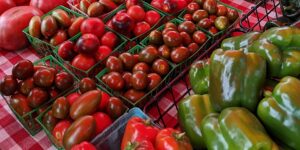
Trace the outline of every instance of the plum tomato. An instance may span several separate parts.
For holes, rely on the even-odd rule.
[[[144,62],[140,62],[138,63],[134,66],[132,71],[133,73],[139,71],[146,72],[144,73],[149,73],[150,72],[150,68],[149,65]]]
[[[31,107],[30,109],[28,102],[27,97],[19,93],[12,95],[9,100],[9,103],[12,108],[21,116],[22,116],[30,112],[31,111]]]
[[[120,53],[119,58],[124,66],[127,70],[130,70],[134,67],[135,63],[134,58],[132,57],[135,57],[131,54],[127,52],[125,52],[121,54]]]
[[[200,45],[204,43],[207,39],[207,38],[204,32],[197,30],[199,31],[194,32],[193,37],[194,42]]]
[[[166,59],[169,59],[170,57],[171,50],[168,46],[164,45],[163,45],[159,47],[158,50],[159,55]]]
[[[185,14],[183,17],[184,20],[187,21],[192,21],[193,19],[192,18],[192,14]]]
[[[116,119],[122,115],[123,115],[126,110],[126,107],[120,99],[116,97],[110,97],[108,101],[108,104],[106,110],[107,114],[113,119]]]
[[[181,47],[176,47],[176,48],[172,50],[171,55],[171,60],[175,63],[180,63],[187,59],[189,56],[190,55],[189,51],[186,47],[180,46]]]
[[[42,87],[49,87],[54,83],[55,77],[55,73],[49,69],[48,68],[46,69],[40,69],[35,72],[33,76],[35,86],[36,85]]]
[[[180,32],[180,34],[182,38],[182,42],[184,46],[188,46],[191,42],[192,44],[192,39],[188,33],[186,32]]]
[[[78,52],[84,54],[88,54],[93,55],[93,53],[97,51],[98,47],[100,44],[99,40],[96,35],[92,34],[84,34],[77,40],[76,45],[77,48],[78,46]]]
[[[217,11],[216,15],[219,16],[226,16],[227,14],[227,7],[226,7],[223,5],[217,5]]]
[[[81,25],[80,30],[82,34],[90,33],[95,35],[100,39],[104,33],[105,31],[105,26],[101,19],[97,18],[89,18],[85,20],[84,20]]]
[[[162,8],[163,0],[152,0],[150,4],[152,5],[150,6],[153,6],[154,8],[158,8],[156,9],[162,10]]]
[[[128,8],[127,13],[130,17],[134,19],[135,22],[139,22],[144,20],[145,16],[145,12],[143,8],[142,7],[138,5],[133,5],[135,6],[130,6],[132,7]]]
[[[212,34],[214,34],[218,33],[218,29],[214,26],[212,26],[209,28],[209,32]]]
[[[188,4],[187,7],[187,13],[193,14],[196,10],[200,9],[200,7],[196,2],[192,2]]]
[[[68,120],[62,120],[58,122],[55,126],[51,133],[52,133],[53,137],[62,145],[62,141],[64,136],[65,131],[71,126],[71,122]]]
[[[63,59],[67,61],[73,60],[72,59],[75,57],[76,53],[77,52],[73,51],[74,45],[74,43],[68,40],[68,41],[63,42],[60,46],[59,44],[58,52],[57,50],[59,56]]]
[[[208,16],[208,12],[202,9],[198,9],[200,10],[195,11],[192,16],[193,21],[197,23],[198,22],[202,19],[205,18],[209,17]]]
[[[124,97],[128,99],[129,100],[134,103],[135,102],[136,102],[142,98],[143,98],[143,97],[145,94],[145,92],[143,91],[132,89],[127,90],[124,94]]]
[[[199,48],[198,44],[194,43],[190,43],[188,46],[188,51],[189,49],[190,54],[194,54],[200,47]]]
[[[65,98],[68,100],[68,101],[70,105],[72,105],[80,95],[79,93],[75,92],[70,94]]]
[[[131,81],[132,75],[132,73],[128,72],[123,72],[122,75],[123,80],[124,78],[125,84],[125,85],[127,89],[132,87]]]
[[[109,47],[112,49],[114,49],[118,42],[118,37],[113,32],[109,31],[107,32],[102,36],[101,40],[101,44]]]
[[[152,70],[157,73],[163,76],[169,73],[170,67],[167,61],[162,59],[157,59],[157,61],[156,59],[152,65]]]
[[[238,12],[236,10],[232,9],[229,8],[227,12],[227,18],[228,18],[230,22],[234,22],[239,16]]]
[[[2,94],[8,96],[14,94],[18,87],[18,83],[16,79],[11,75],[6,75],[2,81],[1,80],[0,86],[0,90]]]
[[[112,120],[109,115],[106,114],[102,112],[98,112],[94,114],[93,115],[93,116],[96,122],[96,134],[102,133],[105,129],[111,125],[113,121]]]
[[[140,0],[126,0],[126,7],[128,10],[131,6],[138,5],[139,1]]]
[[[47,92],[48,91],[46,91],[41,88],[36,87],[32,89],[28,95],[28,102],[30,107],[35,108],[39,107],[42,104],[48,100],[49,96]]]
[[[56,88],[62,91],[66,90],[71,87],[72,87],[72,86],[74,82],[73,76],[70,74],[64,71],[61,72],[57,74],[56,73],[55,80],[55,84]]]
[[[50,98],[52,98],[56,97],[59,93],[58,89],[57,89],[53,86],[49,88],[48,88],[47,92],[49,93]]]
[[[88,0],[80,0],[79,7],[79,8],[82,12],[87,13],[87,11],[92,2]]]
[[[190,34],[193,34],[196,30],[196,26],[193,22],[189,21],[185,21],[181,23],[178,27],[178,31],[181,32],[186,32]]]
[[[68,29],[68,33],[69,37],[73,37],[74,36],[80,32],[80,28],[83,21],[85,20],[84,17],[80,17],[76,18]]]
[[[101,97],[101,101],[99,107],[99,108],[101,111],[105,111],[108,104],[108,103],[110,96],[110,95],[103,91],[101,91],[101,95],[102,93]]]
[[[163,40],[166,45],[172,47],[176,47],[182,44],[182,38],[178,32],[176,31],[171,31],[167,32],[167,33],[163,35]]]
[[[105,82],[110,88],[114,90],[118,90],[118,91],[123,89],[125,85],[125,81],[124,80],[119,72],[111,72],[107,74],[107,78],[106,78]]]
[[[82,94],[89,91],[97,89],[96,88],[96,84],[94,80],[88,77],[84,77],[86,78],[81,79],[79,83],[79,90],[81,94]]]
[[[63,30],[58,30],[56,34],[50,39],[50,44],[54,46],[58,46],[59,45],[68,39],[68,37],[67,33]]]
[[[54,35],[55,35],[56,31],[57,33],[58,27],[57,23],[54,17],[50,15],[49,15],[47,16],[42,19],[41,26],[41,32],[43,36],[47,39],[48,39]]]
[[[66,119],[68,117],[70,108],[70,105],[68,101],[65,97],[60,97],[56,99],[52,106],[52,110],[53,116],[59,119]]]
[[[213,24],[209,18],[205,18],[201,20],[200,20],[197,25],[202,28],[207,29],[209,29],[212,25]]]
[[[90,17],[96,17],[101,16],[104,12],[104,5],[100,4],[102,3],[97,2],[93,2],[88,8],[87,11],[87,15]]]
[[[115,15],[112,19],[112,25],[113,29],[114,29],[119,32],[124,33],[128,33],[132,31],[134,27],[134,20],[126,13],[119,13]]]
[[[145,33],[150,30],[151,27],[150,26],[147,22],[143,21],[142,22],[138,22],[134,28],[133,33],[134,31],[135,36],[139,36]]]
[[[77,54],[79,55],[75,56],[72,62],[72,66],[73,66],[84,71],[87,71],[88,70],[96,64],[96,63],[95,59],[91,56],[82,54]]]
[[[21,80],[24,80],[32,76],[34,72],[34,70],[33,63],[31,61],[27,60],[23,60],[19,61],[16,65],[15,64],[12,70],[12,74],[14,78]]]
[[[112,51],[113,50],[109,47],[105,45],[100,45],[102,46],[99,46],[97,51],[96,52],[95,56],[97,61],[103,61],[109,56]]]
[[[20,82],[19,85],[19,89],[20,93],[21,93],[27,96],[31,90],[35,87],[34,83],[33,78],[29,78],[25,80]]]
[[[149,44],[159,45],[163,44],[163,40],[162,33],[160,31],[156,30],[152,31],[151,31],[149,35]]]
[[[51,132],[51,130],[52,132],[55,126],[59,121],[59,119],[55,118],[53,115],[52,110],[49,111],[44,115],[42,119],[43,123],[48,130],[49,131]]]
[[[158,51],[155,47],[150,45],[151,46],[147,46],[144,48],[142,50],[139,54],[139,61],[148,63],[149,64],[150,64],[159,56]]]
[[[131,78],[131,83],[133,88],[137,90],[141,90],[145,89],[148,85],[149,81],[147,77],[147,74],[141,71],[136,71],[138,72],[134,72]]]
[[[122,72],[123,68],[123,66],[122,61],[118,58],[114,56],[109,56],[106,62],[106,68],[107,68],[109,72],[114,72],[112,71],[118,72]]]
[[[151,26],[153,26],[158,23],[161,17],[159,13],[153,10],[148,11],[146,12],[145,19],[144,20]]]
[[[214,23],[215,27],[219,30],[225,30],[229,25],[229,21],[227,17],[223,16],[218,16],[220,17],[217,17]]]
[[[158,86],[159,84],[162,80],[161,76],[156,73],[151,73],[147,75],[149,82],[147,89],[150,91],[151,90]]]

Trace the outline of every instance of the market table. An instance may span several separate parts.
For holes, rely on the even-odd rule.
[[[51,144],[46,135],[43,131],[40,132],[33,137],[28,134],[27,132],[17,120],[2,97],[0,99],[0,150],[15,150],[22,149],[27,150],[52,149],[56,148]],[[0,50],[0,79],[2,80],[5,74],[11,74],[11,71],[14,64],[23,59],[27,59],[33,61],[37,60],[40,58],[32,48],[28,48],[17,52],[8,52]],[[249,11],[254,4],[248,2],[244,0],[220,0],[223,2],[239,9],[243,11],[244,13]],[[185,90],[181,89],[180,82],[179,85],[176,85],[177,90],[175,91],[181,92]],[[258,12],[263,15],[266,13],[263,9],[258,9]],[[252,20],[250,16],[250,24],[254,24],[256,21],[255,17]],[[171,114],[170,113],[169,117],[177,117]],[[168,105],[168,101],[167,99],[165,105]]]

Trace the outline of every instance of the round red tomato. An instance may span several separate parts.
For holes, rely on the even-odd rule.
[[[73,59],[72,63],[72,67],[73,66],[84,71],[86,71],[91,68],[91,67],[95,65],[96,62],[93,57],[89,56],[90,55],[79,54]]]
[[[75,92],[70,94],[65,98],[68,100],[68,101],[70,105],[71,106],[76,100],[80,95],[79,93]]]
[[[70,41],[66,41],[64,42],[59,46],[58,51],[58,55],[63,59],[68,61],[72,60],[75,57],[76,53],[73,49],[74,47],[74,43]]]
[[[108,101],[110,97],[110,95],[103,91],[100,93],[102,93],[101,100],[99,107],[99,108],[101,111],[105,111],[108,104]]]
[[[62,144],[63,137],[66,130],[71,126],[71,122],[68,120],[63,120],[59,122],[55,125],[55,126],[52,132],[53,137],[61,144]]]
[[[151,26],[155,25],[159,21],[161,17],[159,13],[153,10],[149,10],[151,11],[147,11],[145,17],[145,19],[144,20]]]
[[[104,33],[105,32],[105,28],[104,24],[101,19],[97,18],[89,18],[85,20],[84,20],[81,25],[80,30],[82,34],[90,33],[94,34],[100,39]]]
[[[96,134],[98,134],[102,132],[104,130],[109,126],[112,124],[112,119],[106,114],[102,112],[98,112],[93,115],[93,116],[96,122]]]
[[[136,5],[140,2],[137,0],[126,0],[126,7],[127,9],[131,7],[132,6]]]
[[[132,73],[130,72],[123,72],[122,75],[123,80],[124,78],[125,84],[127,89],[132,87],[131,83]]]
[[[127,14],[131,17],[137,22],[143,21],[145,17],[145,13],[144,9],[140,6],[138,5],[133,5],[135,6],[131,6],[127,11]]]
[[[152,66],[152,70],[157,73],[163,76],[167,74],[169,71],[170,66],[169,65],[167,61],[162,59],[159,59],[155,60]]]
[[[33,63],[31,61],[27,60],[22,60],[20,61],[13,67],[12,72],[13,77],[17,78],[18,79],[23,80],[32,76],[34,72],[34,70]]]
[[[113,50],[109,47],[104,45],[100,46],[99,46],[97,51],[95,55],[97,61],[102,61],[106,59],[112,51]]]
[[[141,71],[138,71],[134,73],[133,74],[131,78],[131,83],[134,89],[138,90],[142,90],[146,88],[148,85],[149,81],[146,73],[145,73]]]
[[[135,36],[139,36],[145,33],[150,30],[151,27],[150,26],[147,22],[143,21],[138,23],[137,23],[134,29],[134,32]]]
[[[88,77],[84,78],[80,81],[79,86],[80,93],[82,94],[91,90],[97,89],[96,88],[96,84],[94,80]]]
[[[0,89],[1,93],[7,96],[14,94],[18,87],[18,83],[16,79],[12,77],[14,76],[11,75],[6,75],[2,81],[0,83]]]
[[[147,75],[149,82],[149,84],[147,88],[149,90],[151,90],[158,86],[162,79],[157,73],[151,73]]]
[[[100,44],[100,42],[96,35],[92,34],[84,34],[77,40],[76,45],[77,49],[78,47],[78,51],[79,53],[88,54],[93,54],[97,49]]]
[[[118,41],[118,37],[112,32],[108,31],[110,32],[106,32],[102,37],[101,40],[101,44],[109,47],[112,49],[115,47]]]
[[[122,33],[129,33],[134,27],[134,22],[133,18],[132,18],[126,13],[120,13],[116,14],[112,19],[112,22],[111,22],[113,29],[114,29]]]
[[[124,88],[125,82],[120,73],[116,72],[111,72],[109,73],[108,73],[106,78],[104,82],[112,89],[115,90],[122,90]]]
[[[123,70],[123,66],[122,61],[118,58],[114,56],[109,56],[106,62],[106,68],[109,70],[107,71],[113,72],[111,71],[121,72]]]
[[[58,87],[58,89],[63,91],[64,90],[65,90],[69,88],[73,85],[74,80],[72,75],[64,71],[61,72],[57,74],[56,73],[55,82],[54,82],[57,89]]]
[[[144,73],[149,73],[150,72],[150,68],[149,65],[148,65],[144,62],[140,62],[136,64],[133,68],[133,73],[139,71],[146,72]]]
[[[40,69],[35,72],[33,76],[35,86],[36,85],[42,87],[50,87],[54,82],[55,78],[55,74],[51,69],[45,68],[47,69]]]
[[[132,57],[135,57],[131,54],[127,52],[121,54],[120,53],[119,58],[122,62],[126,69],[131,70],[135,64],[134,58]]]
[[[194,42],[196,42],[198,44],[203,44],[206,40],[207,38],[204,32],[197,30],[199,31],[194,32],[193,37]]]

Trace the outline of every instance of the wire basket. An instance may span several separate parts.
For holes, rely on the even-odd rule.
[[[179,101],[185,97],[189,96],[193,94],[193,92],[191,88],[188,76],[189,67],[186,67],[184,71],[175,78],[167,85],[155,96],[145,105],[144,110],[145,113],[154,120],[154,122],[165,128],[168,127],[175,128],[179,128],[179,123],[177,117],[178,108],[177,105]],[[223,39],[228,38],[231,34],[235,34],[243,32],[242,31],[238,29],[232,29],[214,43],[207,51],[197,58],[197,60],[205,59],[210,57],[210,55],[213,51],[214,50],[219,47]]]
[[[5,96],[1,94],[4,99],[12,111],[15,115],[18,120],[23,126],[32,136],[36,134],[41,130],[41,126],[36,122],[35,118],[39,115],[41,109],[46,108],[52,104],[53,100],[57,99],[56,98],[70,90],[71,89],[67,89],[67,90],[61,92],[56,96],[50,99],[46,102],[37,108],[33,109],[29,112],[23,115],[24,116],[19,115],[16,111],[10,104],[10,98],[9,96]],[[47,56],[38,61],[33,64],[36,65],[45,65],[50,66],[60,71],[65,71],[73,76],[74,80],[74,83],[77,83],[75,82],[79,80],[68,70],[57,60],[53,57],[51,56]]]
[[[29,27],[26,27],[23,31],[23,32],[26,36],[28,40],[31,44],[32,46],[39,55],[44,56],[45,56],[53,54],[53,50],[57,47],[53,45],[52,45],[48,42],[44,41],[41,39],[34,37],[29,34]],[[42,19],[47,16],[51,15],[53,11],[59,9],[63,10],[69,14],[71,16],[79,17],[84,15],[82,15],[71,10],[63,6],[58,6],[51,11],[41,17]],[[72,40],[78,36],[78,34],[73,37],[70,38],[70,40]]]
[[[265,24],[269,21],[276,19],[276,20],[283,16],[281,11],[280,4],[279,0],[261,0],[254,6],[253,6],[249,12],[243,15],[240,21],[240,26],[243,30],[247,32],[252,31],[262,31],[264,28]]]
[[[198,27],[197,26],[197,30],[203,31],[206,35],[207,36],[207,40],[200,46],[199,47],[199,48],[193,55],[189,56],[189,58],[184,61],[180,63],[176,64],[168,60],[175,68],[174,72],[171,74],[174,74],[175,77],[178,74],[187,67],[192,64],[193,61],[202,54],[206,52],[209,47],[211,43],[211,37],[209,33],[203,29]],[[149,44],[149,36],[145,38],[145,39],[141,41],[141,45],[146,46],[150,45]],[[184,21],[174,18],[176,19],[174,19],[168,22],[171,22],[178,26],[178,25],[182,23]],[[156,29],[157,30],[162,32],[165,26],[166,25],[163,25]]]
[[[202,30],[204,30],[211,35],[212,39],[215,40],[216,40],[222,37],[222,35],[227,34],[225,33],[232,29],[236,27],[240,21],[240,17],[242,16],[242,11],[236,8],[231,6],[219,1],[217,1],[217,4],[220,4],[226,7],[237,11],[239,15],[239,17],[224,30],[220,31],[215,34],[210,33],[208,30],[204,29]],[[181,14],[178,17],[179,19],[184,20],[184,18],[183,18],[186,13],[187,10],[185,10],[187,9],[183,10]],[[196,25],[198,26],[197,23]]]
[[[94,78],[104,67],[103,66],[103,61],[99,61],[93,66],[89,69],[88,70],[84,70],[77,68],[72,65],[70,61],[67,61],[62,58],[58,55],[58,47],[56,47],[54,51],[54,56],[61,62],[71,71],[80,79],[84,78],[85,77],[90,77]],[[106,31],[110,31],[114,33],[118,38],[119,39],[116,48],[111,52],[114,53],[118,51],[121,51],[124,47],[127,41],[125,38],[114,31],[106,27]],[[76,43],[76,42],[81,36],[81,34],[80,34],[76,36],[77,37],[71,39],[72,42]],[[105,57],[104,61],[106,59]]]
[[[101,80],[104,75],[108,73],[108,71],[106,68],[101,71],[96,77],[96,78],[100,85],[106,89],[110,94],[115,96],[121,98],[125,104],[131,107],[135,106],[142,107],[144,106],[148,99],[149,99],[158,93],[163,87],[169,83],[174,76],[173,74],[174,70],[174,68],[173,64],[172,64],[168,62],[168,63],[170,67],[169,73],[163,77],[162,76],[162,81],[160,82],[158,86],[153,89],[149,91],[141,98],[135,102],[130,101],[130,100],[123,96],[124,93],[119,91],[116,91],[112,89],[106,84]],[[141,51],[143,47],[139,45],[136,45],[136,46],[129,50],[128,52],[132,54],[137,54]],[[118,54],[114,54],[112,55],[116,55]],[[163,59],[165,58],[160,58]]]

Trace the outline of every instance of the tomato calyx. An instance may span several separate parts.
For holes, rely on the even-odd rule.
[[[149,126],[153,125],[151,123],[151,119],[149,118],[144,121],[144,125]]]
[[[172,135],[176,140],[176,141],[180,141],[184,140],[184,137],[186,133],[185,132],[179,133],[173,132]]]
[[[128,142],[127,147],[126,145],[125,150],[134,150],[138,148],[140,144],[138,143],[140,142]]]

